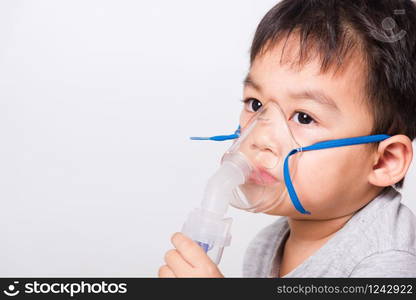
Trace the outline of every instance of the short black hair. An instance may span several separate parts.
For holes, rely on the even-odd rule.
[[[299,52],[297,63],[301,66],[311,59],[311,53],[317,53],[321,60],[321,72],[326,72],[334,67],[336,72],[352,51],[358,50],[364,61],[363,69],[366,80],[364,85],[367,102],[374,119],[373,130],[372,134],[403,134],[414,140],[416,136],[416,4],[410,0],[283,0],[276,5],[266,14],[257,27],[250,51],[250,59],[251,65],[258,55],[268,50],[279,41],[289,38],[293,34],[297,34],[299,38]],[[402,180],[394,185],[400,189],[403,184]]]

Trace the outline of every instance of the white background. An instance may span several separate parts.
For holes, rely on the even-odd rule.
[[[189,141],[188,136],[231,133],[237,125],[242,91],[242,81],[248,69],[248,50],[256,27],[262,16],[275,4],[277,0],[181,1],[8,1],[0,0],[0,238],[0,276],[156,276],[164,254],[170,247],[169,236],[180,229],[188,212],[199,203],[206,180],[217,169],[219,157],[229,144]],[[240,276],[243,254],[248,243],[258,230],[273,221],[273,217],[246,213],[231,209],[230,214],[234,219],[232,245],[226,249],[220,266],[225,276]],[[416,212],[414,179],[415,170],[409,174],[404,194],[405,202]]]

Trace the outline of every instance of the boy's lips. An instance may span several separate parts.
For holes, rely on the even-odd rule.
[[[251,175],[249,179],[249,181],[251,181],[259,185],[272,185],[278,183],[279,180],[267,170],[263,169],[259,169],[254,172]]]

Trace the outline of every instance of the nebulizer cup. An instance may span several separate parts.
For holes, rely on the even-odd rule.
[[[224,247],[230,245],[231,239],[230,229],[232,218],[224,218],[229,206],[252,212],[265,212],[279,205],[287,195],[287,191],[284,180],[283,165],[286,155],[293,149],[300,147],[293,136],[284,113],[278,104],[274,102],[270,102],[255,113],[246,123],[241,125],[241,133],[221,159],[221,165],[209,180],[205,189],[200,207],[193,210],[184,224],[182,229],[183,233],[198,243],[217,265],[220,261]],[[295,176],[298,159],[291,159],[289,168],[292,181]]]

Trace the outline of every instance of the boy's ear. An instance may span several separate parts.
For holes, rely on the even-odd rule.
[[[379,145],[374,157],[374,162],[372,170],[368,178],[370,183],[376,186],[383,187],[393,185],[403,179],[408,170],[412,160],[413,154],[413,149],[411,140],[406,135],[395,135],[379,143]]]

